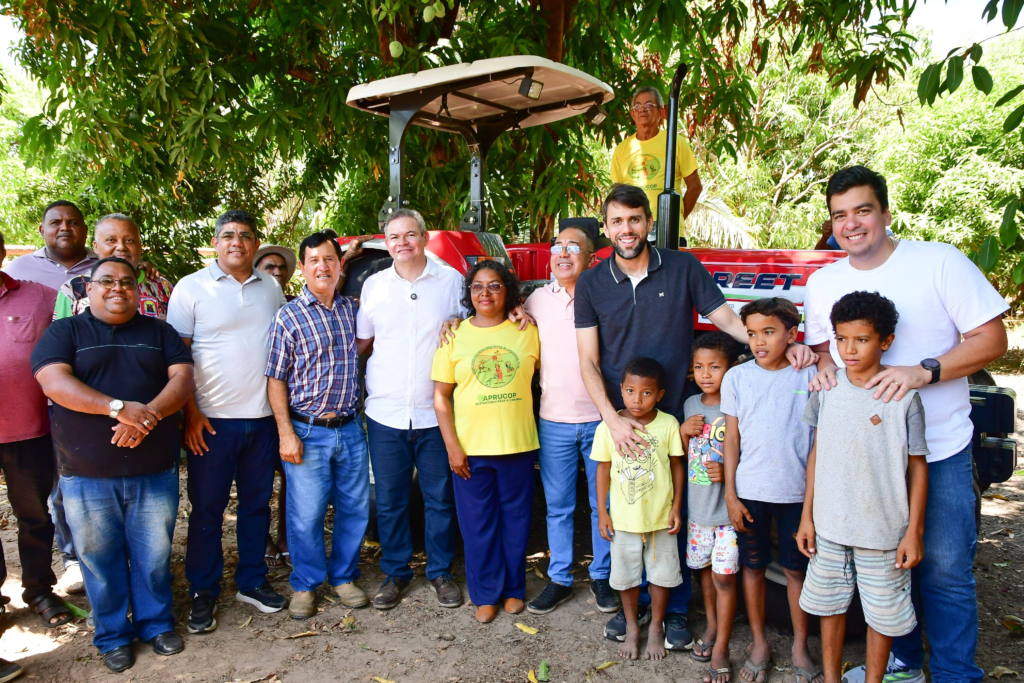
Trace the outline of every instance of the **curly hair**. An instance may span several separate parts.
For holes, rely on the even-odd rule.
[[[464,308],[469,311],[475,311],[472,299],[471,286],[475,275],[484,269],[490,269],[498,275],[505,287],[506,292],[505,309],[506,316],[514,310],[522,301],[519,279],[509,268],[499,261],[491,260],[482,260],[471,266],[464,279],[464,292],[461,302]]]
[[[703,349],[717,352],[722,354],[726,359],[728,366],[732,366],[742,353],[743,347],[729,335],[723,332],[717,331],[704,333],[695,339],[692,346],[691,359],[695,355],[697,351]]]
[[[855,291],[840,298],[833,307],[830,315],[830,319],[834,330],[838,324],[856,321],[864,321],[870,323],[881,339],[885,339],[894,333],[899,319],[899,315],[893,302],[876,292]]]

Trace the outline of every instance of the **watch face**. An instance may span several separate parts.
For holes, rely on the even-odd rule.
[[[927,369],[932,370],[939,368],[940,365],[937,360],[933,359],[924,359],[921,364]]]

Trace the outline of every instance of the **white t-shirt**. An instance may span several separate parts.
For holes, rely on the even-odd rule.
[[[357,317],[357,338],[374,340],[372,352],[367,362],[365,414],[373,420],[388,427],[405,430],[436,427],[438,423],[433,406],[434,383],[431,379],[431,370],[439,333],[445,321],[454,317],[462,317],[461,299],[463,292],[463,277],[451,267],[439,265],[429,258],[422,274],[412,283],[399,276],[393,266],[368,278],[363,285]]]
[[[831,308],[843,295],[856,291],[877,292],[894,302],[899,316],[894,343],[881,359],[885,365],[918,365],[923,359],[940,357],[959,344],[962,333],[970,331],[1005,312],[1009,307],[976,266],[952,245],[902,240],[884,265],[865,271],[854,269],[847,258],[816,271],[808,280],[805,297],[805,341],[809,346],[829,341],[831,354],[838,366],[844,366],[835,344],[835,334],[830,321]],[[972,439],[968,379],[961,378],[919,388],[927,427],[928,462],[941,461],[963,450]]]
[[[196,400],[200,411],[209,418],[254,419],[271,415],[265,372],[267,366],[271,326],[278,309],[287,302],[276,278],[255,270],[245,284],[224,273],[215,260],[209,267],[182,278],[169,299],[167,321],[183,338],[192,340],[191,350],[195,364]]]

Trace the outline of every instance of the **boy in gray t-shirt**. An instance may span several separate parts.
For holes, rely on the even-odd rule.
[[[697,639],[690,656],[696,661],[710,664],[704,675],[710,679],[722,678],[729,668],[729,642],[736,606],[736,577],[739,565],[736,531],[730,521],[723,490],[723,444],[725,432],[725,416],[721,409],[721,385],[728,369],[734,364],[741,352],[741,346],[726,333],[710,332],[697,338],[693,343],[692,360],[694,380],[704,393],[690,397],[684,404],[684,422],[680,429],[684,447],[687,451],[687,490],[688,512],[686,563],[689,568],[700,572],[707,622],[703,635]]]
[[[846,614],[856,585],[860,590],[864,615],[869,628],[866,681],[880,681],[884,675],[893,637],[909,634],[917,624],[910,594],[910,568],[919,563],[923,554],[923,530],[927,491],[927,472],[924,410],[917,390],[910,390],[902,400],[883,403],[863,386],[882,369],[882,355],[893,343],[898,314],[892,302],[876,293],[856,292],[841,297],[830,313],[838,350],[847,368],[836,371],[837,385],[832,391],[812,395],[802,421],[816,428],[815,445],[808,460],[806,494],[797,543],[810,562],[800,599],[801,609],[820,616],[826,680],[840,680],[842,668],[842,646]]]

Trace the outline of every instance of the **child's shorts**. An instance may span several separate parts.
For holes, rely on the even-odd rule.
[[[641,586],[644,571],[646,568],[648,583],[670,589],[684,582],[680,564],[678,536],[668,534],[667,528],[653,532],[638,533],[616,530],[612,538],[610,550],[611,567],[609,581],[611,588],[621,591]]]
[[[820,616],[832,616],[846,613],[852,601],[855,585],[859,588],[862,607],[868,625],[883,636],[897,637],[910,633],[917,623],[911,596],[911,574],[909,570],[896,568],[896,550],[884,551],[845,546],[828,541],[819,535],[816,539],[816,552],[810,562],[800,599],[800,607],[807,613]]]
[[[799,551],[795,538],[799,528],[804,503],[771,503],[752,500],[741,499],[754,521],[744,521],[749,533],[737,532],[740,564],[753,571],[767,568],[771,561],[771,519],[775,518],[777,527],[779,548],[778,561],[783,568],[795,571],[805,571],[809,560]]]
[[[739,555],[736,529],[730,525],[713,526],[701,524],[691,520],[688,522],[686,560],[688,568],[697,570],[710,566],[714,574],[725,575],[733,575],[739,572]]]

